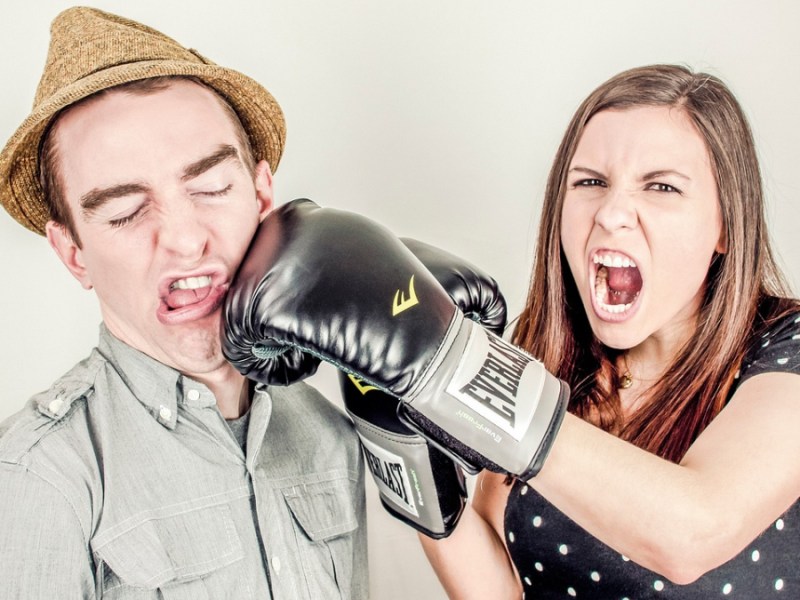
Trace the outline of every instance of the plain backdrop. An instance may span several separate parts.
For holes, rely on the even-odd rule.
[[[304,195],[323,205],[357,211],[385,224],[397,234],[425,240],[459,254],[489,271],[502,285],[513,316],[521,309],[527,289],[539,210],[549,164],[569,118],[583,97],[608,77],[630,67],[659,62],[679,63],[720,76],[735,91],[750,119],[762,161],[771,231],[779,259],[794,286],[800,281],[800,220],[798,170],[800,35],[800,3],[790,0],[563,1],[499,0],[240,0],[183,2],[99,0],[93,5],[151,25],[218,63],[242,71],[263,83],[282,104],[288,124],[287,148],[275,178],[278,204]],[[26,230],[0,210],[0,385],[0,419],[5,418],[85,355],[96,342],[99,314],[93,294],[81,290],[42,238]],[[70,3],[57,0],[3,3],[4,32],[0,36],[0,137],[4,143],[28,113],[47,52],[49,22]],[[376,500],[377,491],[368,481],[372,598],[445,598],[411,531],[385,515]],[[325,368],[311,381],[338,402],[335,373]]]

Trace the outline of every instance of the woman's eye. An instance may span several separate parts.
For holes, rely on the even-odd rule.
[[[664,183],[660,183],[656,182],[649,185],[647,189],[658,192],[665,193],[681,193],[681,191],[673,186]]]
[[[594,178],[584,179],[577,181],[574,185],[577,187],[590,187],[601,186],[605,187],[606,183],[602,180]]]

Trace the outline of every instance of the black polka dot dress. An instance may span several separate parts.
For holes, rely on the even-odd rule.
[[[750,600],[773,599],[800,599],[800,500],[774,522],[737,556],[688,585],[676,585],[659,575],[638,565],[593,537],[527,485],[518,481],[513,484],[505,514],[505,538],[511,557],[518,570],[526,600],[568,599],[625,600],[660,599],[702,600],[734,598]],[[800,372],[800,316],[794,315],[777,322],[748,353],[738,378],[740,382],[759,373],[777,371]]]

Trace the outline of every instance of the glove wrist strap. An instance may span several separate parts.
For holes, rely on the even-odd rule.
[[[436,368],[410,404],[411,408],[419,412],[455,439],[507,472],[526,479],[536,474],[541,467],[566,411],[569,394],[567,386],[548,372],[541,363],[523,351],[489,332],[474,322],[462,318],[452,329],[457,329],[449,346],[436,359]]]

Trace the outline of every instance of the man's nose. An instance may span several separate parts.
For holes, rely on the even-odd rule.
[[[203,218],[198,208],[190,200],[182,199],[172,202],[169,208],[163,211],[159,232],[159,245],[165,250],[179,257],[189,263],[200,259],[205,253],[209,235],[208,224]]]

